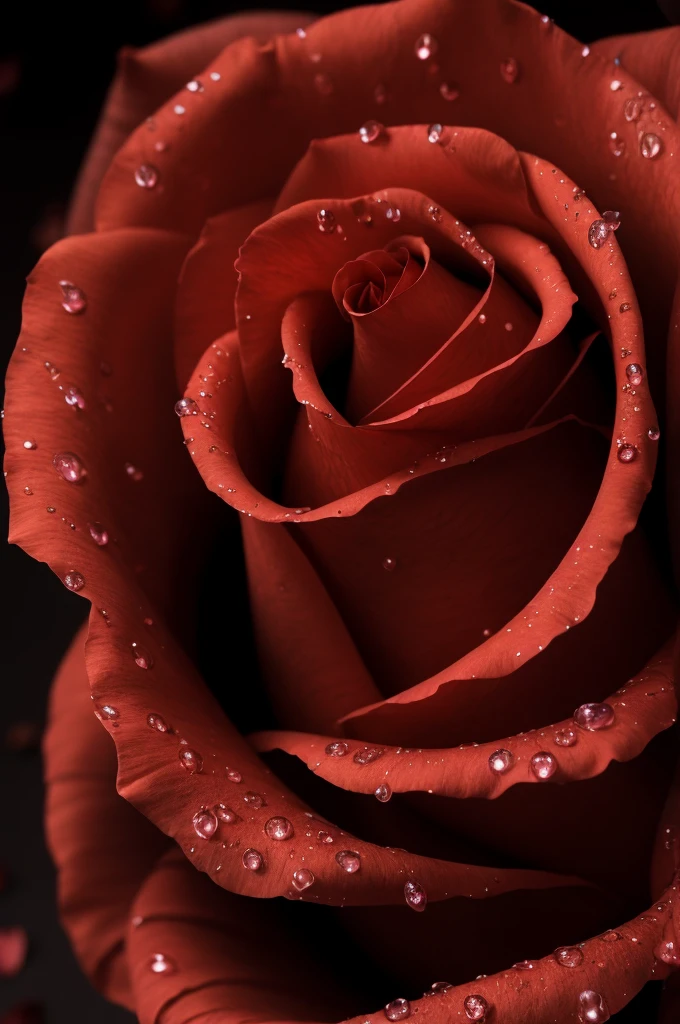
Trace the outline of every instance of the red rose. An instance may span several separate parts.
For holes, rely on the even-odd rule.
[[[604,1022],[651,979],[665,979],[676,964],[678,791],[672,784],[676,602],[667,562],[676,537],[677,334],[678,134],[671,74],[679,30],[582,47],[528,7],[503,0],[402,2],[348,11],[267,43],[235,38],[250,23],[228,20],[125,59],[74,205],[73,235],[47,251],[29,280],[23,330],[11,368],[6,425],[14,539],[93,603],[86,639],[77,636],[56,680],[47,746],[48,832],[59,870],[64,920],[85,969],[105,992],[149,1022],[372,1019]],[[254,632],[271,715],[245,652],[236,519],[240,524]],[[207,647],[220,652],[214,696],[200,675]],[[652,489],[661,422],[671,461]],[[256,22],[263,40],[293,24]],[[662,1020],[674,1021],[674,988],[667,986]],[[289,905],[243,899],[278,896]]]

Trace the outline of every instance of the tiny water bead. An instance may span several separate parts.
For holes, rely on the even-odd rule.
[[[430,220],[436,223],[441,223],[443,216],[441,209],[437,206],[433,204],[429,204],[427,208],[426,213]]]
[[[152,189],[157,185],[159,178],[159,173],[157,168],[151,164],[144,163],[137,167],[134,172],[134,177],[136,184],[140,187],[147,189]]]
[[[578,1004],[579,1021],[583,1024],[603,1024],[610,1019],[609,1011],[604,997],[599,993],[593,990],[583,990],[578,997]]]
[[[38,446],[34,440],[24,440],[23,445],[24,449],[29,450],[36,450]]]
[[[556,745],[563,747],[572,747],[577,741],[577,734],[572,728],[566,728],[556,731],[553,738]]]
[[[512,84],[517,80],[519,73],[519,66],[517,60],[513,57],[508,57],[503,60],[500,65],[500,75],[507,84]]]
[[[86,402],[84,397],[78,388],[73,385],[69,385],[63,391],[65,403],[71,407],[76,408],[82,411],[86,408]]]
[[[92,523],[88,523],[88,527],[91,538],[97,545],[102,547],[107,545],[109,541],[109,534],[105,527],[100,522],[94,522]]]
[[[411,1016],[411,1008],[409,1000],[402,998],[398,998],[385,1005],[384,1009],[385,1017],[390,1021],[394,1022],[403,1020]]]
[[[236,770],[232,769],[226,769],[226,776],[229,781],[233,783],[238,783],[242,782],[242,777],[241,773]]]
[[[624,103],[623,110],[623,114],[626,121],[630,122],[635,121],[640,117],[642,110],[642,104],[639,97],[634,97],[629,99]]]
[[[374,795],[379,802],[384,803],[388,802],[391,798],[392,794],[392,790],[388,783],[384,783],[375,788]]]
[[[521,971],[529,971],[534,969],[534,965],[533,961],[529,960],[523,960],[513,964],[513,969]]]
[[[292,884],[297,891],[301,892],[309,888],[315,882],[315,877],[312,871],[306,868],[302,868],[295,871],[292,878]]]
[[[199,837],[206,840],[211,839],[216,833],[218,826],[218,821],[214,812],[208,808],[203,807],[193,816],[192,821],[194,830]]]
[[[204,87],[202,83],[199,79],[193,79],[186,84],[186,88],[189,92],[196,93],[204,91]]]
[[[532,756],[530,764],[532,771],[536,778],[542,781],[551,778],[554,774],[557,768],[557,762],[555,757],[550,753],[546,751],[540,751]]]
[[[609,930],[600,936],[601,941],[607,942],[611,942],[618,941],[622,939],[622,935],[618,932],[614,930]]]
[[[624,313],[630,311],[632,308],[632,304],[627,302],[622,302],[619,307],[619,312]]]
[[[189,397],[183,397],[176,402],[174,406],[174,410],[177,416],[182,417],[198,414],[198,406],[195,400]]]
[[[80,591],[85,585],[86,581],[83,575],[77,571],[72,569],[65,574],[63,578],[63,582],[68,589],[74,592]]]
[[[465,997],[463,1004],[466,1017],[472,1021],[485,1021],[489,1010],[489,1004],[484,997],[478,994],[471,994]]]
[[[354,762],[359,765],[364,765],[369,764],[379,759],[384,752],[382,748],[364,748],[356,751],[353,758]]]
[[[625,153],[626,145],[624,139],[619,136],[617,132],[611,132],[609,136],[609,149],[615,157],[620,157]]]
[[[249,848],[242,854],[242,864],[247,870],[255,872],[259,871],[263,866],[264,860],[260,852],[253,848]]]
[[[655,947],[654,952],[655,957],[665,963],[671,965],[676,966],[680,965],[680,952],[675,941],[670,939],[663,941]]]
[[[219,820],[228,824],[234,824],[238,819],[238,815],[232,810],[222,803],[218,803],[214,809],[216,815]]]
[[[265,823],[264,830],[268,838],[275,841],[282,841],[290,839],[294,833],[294,829],[292,823],[286,818],[282,816],[276,816],[271,818]]]
[[[62,306],[67,313],[72,314],[78,314],[84,312],[87,306],[87,300],[83,291],[72,282],[66,280],[62,280],[58,282],[62,295]]]
[[[443,994],[454,986],[451,983],[443,981],[431,983],[430,990],[429,994],[438,995]]]
[[[404,886],[404,895],[407,905],[416,911],[421,912],[425,910],[427,905],[427,894],[423,886],[418,882],[411,879],[406,882]]]
[[[627,378],[631,385],[638,386],[642,383],[644,376],[644,369],[639,363],[632,363],[626,366],[625,371]]]
[[[396,568],[397,562],[395,558],[387,556],[383,559],[382,563],[382,567],[387,571],[392,571]]]
[[[427,131],[427,136],[429,143],[436,144],[441,141],[443,132],[443,126],[439,123],[433,123],[428,126]]]
[[[499,748],[490,755],[488,763],[491,771],[495,774],[502,774],[509,770],[513,763],[514,757],[512,753],[507,749]]]
[[[181,764],[190,774],[196,774],[201,772],[203,767],[203,760],[201,754],[189,747],[184,746],[179,749],[178,756]]]
[[[661,139],[655,133],[647,132],[641,134],[639,143],[641,155],[647,159],[653,159],[660,153],[662,146]]]
[[[79,457],[74,452],[63,452],[55,455],[52,460],[54,468],[64,480],[70,483],[79,483],[86,475],[86,471],[84,466]]]
[[[354,851],[344,850],[336,854],[336,861],[341,868],[348,873],[353,874],[360,870],[361,864],[360,854]]]
[[[136,642],[132,642],[131,645],[132,654],[136,665],[140,668],[146,670],[153,668],[154,662],[152,655],[146,648]]]
[[[577,708],[573,715],[574,721],[582,730],[595,731],[608,727],[613,723],[615,715],[613,707],[606,703],[586,703]]]
[[[362,125],[359,129],[359,137],[362,143],[369,144],[376,142],[383,134],[385,130],[384,126],[379,122],[375,120],[369,120]]]
[[[147,723],[149,727],[161,733],[168,733],[168,726],[161,715],[154,713],[149,713],[147,716]]]
[[[553,954],[555,961],[560,965],[567,968],[575,968],[583,964],[584,956],[581,950],[577,947],[572,947],[566,946],[557,948]]]
[[[652,441],[658,441],[660,438],[660,430],[658,426],[654,425],[648,429],[647,434],[648,438]]]
[[[252,791],[248,791],[243,795],[243,800],[246,805],[253,809],[259,809],[266,805],[264,798],[258,793]]]
[[[168,975],[174,973],[177,969],[175,962],[164,954],[160,953],[156,953],[151,958],[149,962],[149,968],[151,972],[161,975]]]
[[[588,233],[588,240],[591,247],[598,249],[602,248],[605,244],[609,237],[609,228],[603,219],[596,219],[590,225]]]
[[[428,33],[423,33],[417,40],[415,46],[415,53],[417,58],[423,61],[427,60],[437,52],[438,46],[437,40],[433,36]]]
[[[633,462],[637,457],[638,452],[636,447],[634,445],[627,443],[622,443],[618,448],[617,453],[617,457],[619,461],[625,464]]]
[[[336,229],[336,219],[334,214],[329,209],[323,208],[316,213],[318,230],[323,233],[332,234]]]

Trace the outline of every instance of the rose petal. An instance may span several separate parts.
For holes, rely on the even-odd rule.
[[[23,967],[26,959],[28,948],[28,937],[26,931],[19,927],[2,927],[0,931],[0,977],[11,977],[19,972]]]
[[[680,30],[676,25],[652,31],[614,36],[598,40],[591,45],[591,52],[609,62],[618,59],[617,67],[621,67],[660,100],[677,121],[680,110]],[[641,113],[634,117],[637,108],[632,105],[627,109],[631,120],[636,122],[644,115],[651,96],[631,97],[640,101]]]

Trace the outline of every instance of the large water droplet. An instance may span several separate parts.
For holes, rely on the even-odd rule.
[[[597,731],[603,728],[610,726],[614,720],[615,713],[611,705],[604,703],[586,703],[577,708],[574,714],[574,721],[580,728],[591,731]]]
[[[588,233],[588,239],[589,243],[593,248],[598,249],[604,246],[609,237],[609,229],[604,220],[600,219],[596,219],[590,225]]]
[[[366,747],[356,751],[353,758],[355,763],[361,765],[365,765],[373,762],[380,758],[384,752],[382,748],[370,748]]]
[[[232,769],[226,769],[226,776],[229,781],[236,784],[242,782],[242,777],[241,773],[236,770]]]
[[[508,749],[500,748],[495,751],[490,755],[488,763],[491,771],[496,774],[502,774],[509,770],[513,763],[514,759],[513,755]]]
[[[621,221],[620,218],[620,211],[606,210],[602,214],[602,219],[610,231],[617,231],[620,226]]]
[[[144,163],[138,166],[134,173],[134,179],[138,186],[147,189],[152,189],[157,185],[159,178],[159,173],[157,168],[151,164]]]
[[[482,996],[478,994],[471,994],[466,996],[463,1003],[466,1016],[470,1021],[485,1021],[489,1009],[489,1005],[486,999]]]
[[[64,390],[64,399],[67,405],[83,410],[86,408],[86,402],[84,397],[78,388],[73,385],[69,385]]]
[[[642,104],[639,97],[634,97],[629,99],[624,103],[623,112],[625,120],[629,122],[635,121],[639,118],[642,111]]]
[[[232,824],[236,822],[239,816],[232,810],[223,803],[218,803],[214,809],[216,815],[219,820],[228,824]]]
[[[334,741],[325,746],[325,752],[328,756],[337,757],[345,756],[349,752],[349,747],[347,743],[343,741]]]
[[[394,1022],[403,1020],[411,1016],[411,1008],[409,1000],[402,998],[397,998],[387,1004],[384,1008],[385,1017],[390,1021]]]
[[[63,452],[55,455],[53,459],[53,465],[55,469],[67,482],[76,483],[81,481],[86,475],[85,467],[78,456],[72,452]]]
[[[427,905],[427,894],[423,886],[418,882],[411,879],[406,882],[404,886],[404,895],[407,905],[416,911],[421,912],[425,910]]]
[[[117,709],[107,703],[98,707],[101,717],[107,720],[114,720],[119,717],[119,713]]]
[[[63,577],[63,581],[66,587],[70,590],[76,592],[80,591],[84,587],[86,582],[84,576],[77,571],[72,569],[67,572]]]
[[[567,968],[575,968],[583,964],[584,956],[581,950],[577,947],[566,946],[557,948],[553,954],[555,961],[560,965]]]
[[[572,728],[566,728],[556,731],[553,738],[556,745],[563,747],[572,747],[577,741],[577,734]]]
[[[633,462],[637,458],[638,450],[634,445],[627,443],[623,443],[619,445],[617,452],[617,457],[619,461],[625,464]]]
[[[660,153],[662,146],[660,137],[654,133],[643,133],[640,137],[640,152],[643,157],[647,159],[653,159]]]
[[[601,994],[592,990],[583,990],[578,997],[578,1005],[579,1021],[583,1024],[602,1024],[610,1019],[610,1016],[606,1002]]]
[[[181,746],[178,754],[180,762],[185,769],[192,774],[201,772],[203,767],[203,760],[200,753],[186,746]]]
[[[83,312],[87,306],[87,300],[83,291],[70,281],[63,280],[58,283],[62,293],[62,306],[67,313],[74,314],[78,314]]]
[[[174,406],[174,411],[179,417],[183,417],[198,414],[198,406],[195,400],[189,397],[183,397],[176,402]]]
[[[149,727],[161,733],[168,733],[168,728],[167,724],[161,715],[154,713],[149,713],[147,716],[147,723]]]
[[[265,833],[269,839],[277,841],[289,840],[294,835],[294,829],[290,820],[282,816],[276,816],[269,819],[265,824],[264,829]]]
[[[315,882],[315,877],[312,871],[306,868],[300,868],[294,872],[292,879],[292,884],[297,891],[303,891],[310,887]]]
[[[640,363],[631,363],[626,366],[625,371],[627,378],[631,385],[638,386],[642,383],[644,376],[644,370]]]
[[[131,647],[132,653],[135,663],[139,668],[147,670],[153,668],[154,662],[152,655],[149,651],[137,642],[132,642]]]
[[[370,144],[376,142],[380,138],[384,131],[384,126],[379,122],[375,120],[369,120],[362,125],[359,130],[359,136],[361,141],[366,144]]]
[[[156,974],[168,975],[174,973],[177,968],[175,962],[164,954],[160,953],[156,953],[151,958],[149,962],[149,967],[150,971]]]
[[[354,851],[344,850],[336,854],[336,861],[341,868],[348,873],[355,873],[360,870],[361,864],[360,854]]]
[[[438,46],[437,40],[433,36],[428,33],[423,33],[417,40],[415,46],[415,53],[418,59],[426,61],[437,52]]]
[[[91,538],[99,546],[106,546],[109,541],[109,535],[107,529],[100,523],[95,522],[87,524]]]
[[[554,774],[557,768],[557,762],[555,757],[547,751],[540,751],[533,755],[530,761],[532,773],[540,780],[547,780]]]
[[[388,783],[382,783],[374,790],[374,795],[379,802],[385,803],[389,801],[392,795],[392,789]]]
[[[501,62],[500,67],[500,75],[507,84],[512,84],[517,80],[519,73],[519,66],[517,60],[513,57],[508,57]]]
[[[243,799],[247,806],[253,809],[259,809],[266,805],[263,796],[253,791],[248,791],[244,794]]]
[[[247,869],[254,872],[259,871],[262,867],[264,862],[261,853],[254,848],[250,848],[245,851],[242,856],[242,864]]]
[[[649,428],[647,432],[648,438],[653,441],[658,441],[660,437],[660,430],[658,426],[654,425]]]
[[[192,822],[194,830],[199,837],[208,840],[214,836],[218,827],[218,821],[214,812],[208,808],[204,807],[193,815]]]

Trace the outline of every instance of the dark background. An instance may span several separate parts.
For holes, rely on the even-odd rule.
[[[42,251],[59,238],[70,190],[113,72],[116,51],[123,45],[143,45],[192,24],[248,7],[209,0],[116,0],[87,5],[22,1],[3,11],[0,44],[0,208],[3,241],[0,247],[0,341],[3,370],[18,334],[24,278]],[[7,603],[0,620],[3,694],[0,706],[0,883],[0,924],[25,926],[31,939],[27,966],[12,979],[0,979],[0,1024],[21,1024],[44,1020],[49,1024],[132,1024],[132,1016],[104,1002],[81,975],[56,918],[53,870],[43,840],[41,766],[38,745],[50,678],[78,623],[85,617],[85,603],[69,593],[44,565],[36,564],[20,551],[2,544],[0,572]],[[547,0],[540,7],[563,28],[586,42],[608,35],[650,29],[680,22],[680,0],[626,0],[619,4],[586,0]],[[647,1024],[653,1017],[657,994],[652,987],[615,1019],[622,1024]],[[296,7],[324,13],[350,4],[301,2]],[[6,536],[6,501],[3,488],[0,536]],[[21,1005],[23,1013],[4,1016]]]

